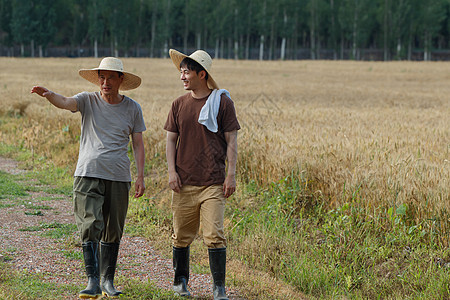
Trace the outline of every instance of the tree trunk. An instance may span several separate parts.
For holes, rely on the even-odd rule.
[[[331,18],[331,41],[333,49],[333,59],[336,60],[337,60],[337,53],[336,46],[337,48],[336,35],[335,15],[334,13],[334,0],[330,0]]]
[[[248,61],[250,54],[250,39],[251,31],[250,33],[251,28],[252,12],[252,3],[250,0],[249,7],[249,11],[247,21],[246,41],[245,48],[245,59],[247,59]]]
[[[280,58],[281,60],[285,60],[286,44],[286,37],[283,37],[282,40],[281,47],[281,51]],[[285,8],[283,12],[284,15],[283,20],[284,28],[288,27],[287,26],[287,22],[288,20]]]
[[[315,21],[316,17],[316,13],[315,8],[316,0],[312,0],[310,3],[311,7],[310,11],[311,15],[310,30],[310,51],[311,59],[315,60],[316,58],[316,39],[315,35],[316,31],[315,27],[316,23]]]
[[[189,25],[189,14],[187,13],[185,13],[185,21],[183,37],[183,52],[186,53],[187,53],[187,49],[188,47],[187,42],[188,44]],[[186,0],[185,9],[186,12],[188,4],[188,0]]]
[[[31,57],[35,57],[34,41],[34,40],[35,39],[31,39],[30,48],[31,46]]]
[[[214,58],[216,58],[216,59],[220,57],[219,54],[220,54],[219,51],[220,42],[219,38],[216,38],[215,47],[215,53]]]
[[[431,34],[427,31],[425,31],[424,38],[424,61],[430,61],[431,59]]]
[[[389,0],[385,0],[384,15],[384,61],[386,61],[389,59],[388,54],[388,14],[389,6],[388,8],[389,2]]]
[[[357,0],[355,0],[354,3],[354,11],[353,24],[353,28],[352,39],[353,37],[352,46],[352,58],[356,60],[357,58],[357,42],[358,34],[357,36],[358,19]]]
[[[114,55],[115,57],[119,57],[118,43],[117,38],[118,37],[114,37]]]
[[[275,34],[275,14],[272,18],[271,26],[271,30],[269,46],[269,60],[273,60],[274,56]]]
[[[401,57],[402,45],[400,37],[399,37],[397,41],[397,48],[396,46],[397,54],[397,60],[401,60]]]
[[[248,60],[250,56],[250,34],[248,34],[246,35],[245,50],[245,59]]]
[[[201,43],[202,35],[199,31],[196,35],[196,47],[197,49],[201,49]]]
[[[259,56],[259,60],[263,60],[264,56],[264,48],[265,36],[264,36],[266,21],[266,0],[265,0],[263,6],[263,15],[262,19],[263,25],[262,23],[262,28],[261,32],[263,32],[264,33],[260,35],[260,43]]]
[[[94,57],[97,58],[98,58],[98,42],[97,37],[94,41]]]
[[[298,29],[298,14],[296,10],[295,15],[295,25],[292,45],[293,53],[293,59],[297,59],[298,45],[298,38],[299,34]]]
[[[237,60],[238,60],[239,56],[239,48],[238,33],[237,29],[239,20],[238,19],[238,13],[239,13],[237,8],[235,8],[234,13],[234,35],[233,33],[234,39],[234,59]]]
[[[408,50],[407,59],[409,62],[412,58],[412,35],[410,30],[408,41]]]
[[[263,60],[264,54],[264,35],[261,35],[260,38],[260,43],[259,56],[259,60]]]
[[[151,31],[150,50],[150,57],[153,58],[154,56],[155,43],[156,33],[156,16],[157,8],[155,7],[153,7],[152,16],[151,27]]]
[[[167,57],[168,52],[169,48],[168,50],[168,45],[169,43],[167,38],[164,43],[164,45],[162,57],[165,58]]]
[[[39,56],[40,58],[44,57],[43,53],[43,49],[42,45],[39,45],[38,48]]]

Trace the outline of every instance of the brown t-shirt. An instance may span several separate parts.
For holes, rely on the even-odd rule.
[[[224,94],[221,95],[221,102],[217,118],[218,126],[218,132],[214,133],[210,131],[203,125],[198,122],[199,114],[208,97],[200,99],[194,99],[190,92],[174,100],[166,122],[164,129],[168,131],[178,133],[179,137],[177,145],[176,162],[176,169],[180,177],[183,184],[199,186],[206,186],[216,184],[222,184],[225,179],[225,165],[227,144],[223,133],[241,129],[237,119],[233,101]]]

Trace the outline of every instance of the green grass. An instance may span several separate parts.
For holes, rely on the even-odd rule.
[[[85,288],[85,285],[73,284],[60,284],[49,282],[45,280],[45,275],[35,274],[27,272],[20,272],[13,270],[9,264],[0,261],[0,299],[61,299],[67,299],[76,298],[79,291]],[[116,285],[122,286],[124,294],[119,299],[159,299],[166,300],[173,299],[182,299],[176,296],[172,292],[156,288],[151,282],[143,282],[136,280],[123,279],[119,276],[116,280]]]
[[[9,264],[0,262],[0,299],[56,299],[65,298],[61,295],[69,296],[72,295],[76,295],[80,288],[80,287],[74,284],[61,284],[51,283],[44,280],[43,275],[38,275],[26,272],[18,272],[12,269]]]
[[[73,260],[78,260],[81,262],[83,259],[83,252],[78,249],[74,250],[62,250],[62,255],[67,258]]]
[[[63,224],[56,222],[52,223],[42,223],[39,225],[33,226],[29,226],[22,228],[18,229],[21,231],[28,231],[30,232],[43,231],[42,234],[43,236],[55,239],[61,239],[68,236],[73,234],[77,229],[75,224]]]
[[[11,197],[22,197],[27,195],[26,190],[22,185],[18,183],[14,180],[15,176],[4,172],[0,170],[0,200],[5,199]]]

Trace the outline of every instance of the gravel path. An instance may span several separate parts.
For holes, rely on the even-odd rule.
[[[79,254],[82,251],[76,234],[60,241],[45,236],[45,232],[53,229],[42,228],[41,224],[74,224],[71,199],[67,196],[51,195],[40,192],[21,198],[20,203],[13,199],[3,199],[2,204],[12,204],[0,206],[0,260],[6,261],[20,271],[43,274],[45,279],[50,282],[63,283],[75,282],[81,285],[86,283],[82,261]],[[149,241],[142,237],[132,237],[125,234],[121,243],[118,262],[118,269],[116,273],[117,281],[134,278],[146,282],[151,281],[159,287],[170,290],[173,278],[172,261],[162,257],[154,249]],[[211,299],[211,278],[209,274],[191,274],[189,285],[191,293],[194,298]],[[0,157],[0,170],[13,174],[24,172],[18,168],[15,161]],[[41,213],[36,215],[29,212],[37,210],[29,207],[45,206],[47,209],[40,209]],[[230,299],[238,299],[237,292],[227,288]],[[65,295],[65,299],[77,299],[77,295]],[[31,232],[30,228],[39,228]],[[121,289],[120,284],[116,288]]]

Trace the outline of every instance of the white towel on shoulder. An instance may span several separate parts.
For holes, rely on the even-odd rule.
[[[202,108],[200,112],[198,122],[203,125],[207,127],[207,129],[214,133],[218,131],[217,117],[220,105],[221,96],[224,92],[230,99],[230,94],[227,90],[223,89],[217,90],[219,89],[214,89],[211,93],[207,100],[205,104]]]

